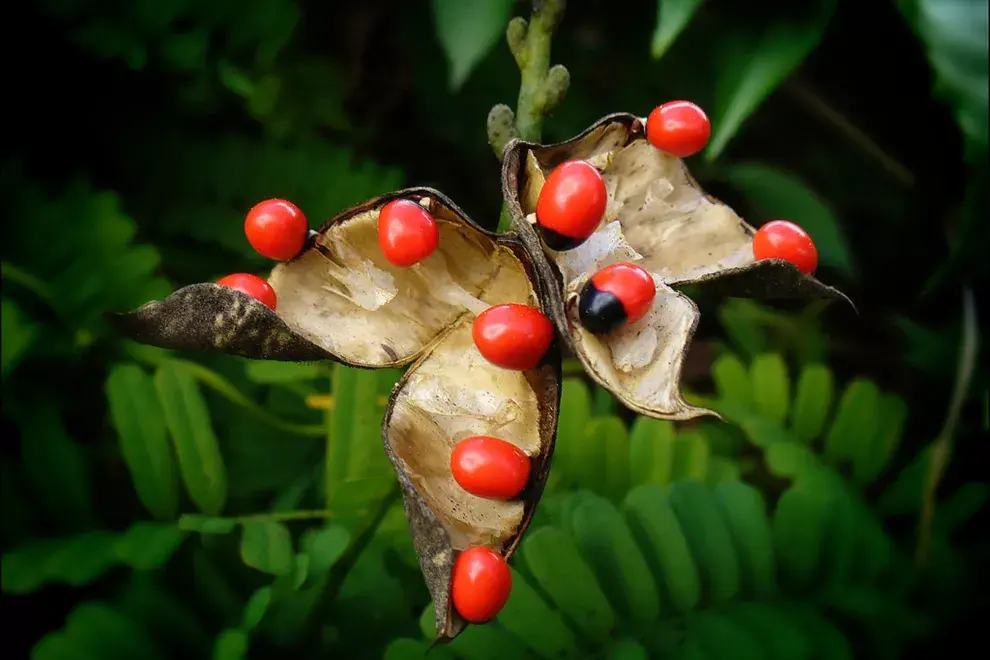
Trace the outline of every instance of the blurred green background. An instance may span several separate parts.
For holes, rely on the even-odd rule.
[[[419,658],[430,644],[433,617],[379,436],[383,399],[399,374],[316,365],[254,363],[225,356],[172,354],[122,341],[110,332],[101,314],[131,308],[185,284],[270,268],[242,238],[243,214],[259,200],[278,195],[300,204],[314,225],[351,204],[406,185],[437,186],[484,226],[495,227],[500,207],[499,164],[486,140],[485,117],[494,103],[516,104],[520,75],[502,35],[512,15],[529,15],[530,3],[507,0],[322,2],[301,0],[37,0],[8,15],[5,154],[2,159],[3,589],[7,654],[44,660],[190,657]],[[820,278],[851,295],[860,313],[816,304],[770,308],[742,300],[699,299],[704,318],[685,370],[685,387],[727,419],[676,425],[631,416],[568,361],[555,469],[537,520],[516,557],[514,595],[496,623],[474,628],[429,657],[480,660],[503,658],[946,658],[982,633],[976,618],[987,604],[987,370],[980,351],[980,308],[987,286],[987,3],[975,0],[829,1],[572,0],[553,40],[553,61],[569,67],[571,88],[544,126],[544,142],[566,139],[610,111],[646,114],[659,102],[686,97],[710,111],[715,133],[709,151],[688,160],[701,183],[755,224],[783,216],[808,228],[821,251]]]

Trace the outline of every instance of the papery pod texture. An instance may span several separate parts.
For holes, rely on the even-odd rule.
[[[553,277],[541,253],[536,254],[512,232],[497,236],[479,227],[441,193],[428,188],[411,188],[382,196],[342,212],[311,234],[300,256],[276,266],[268,279],[278,297],[277,312],[237,291],[209,283],[186,286],[166,298],[115,318],[120,331],[138,341],[167,348],[217,350],[250,358],[295,361],[332,360],[367,369],[411,365],[390,396],[383,422],[384,448],[396,470],[422,571],[435,603],[438,640],[452,640],[466,625],[450,604],[451,569],[459,551],[480,544],[511,557],[534,513],[550,469],[560,401],[560,355],[556,340],[537,368],[523,372],[506,370],[486,362],[473,343],[472,324],[475,315],[492,305],[511,302],[531,305],[549,316]],[[530,482],[518,499],[502,502],[472,496],[457,485],[450,471],[450,454],[457,441],[472,435],[493,435],[521,447],[533,460]],[[409,269],[393,266],[382,256],[377,237],[378,214],[385,204],[399,198],[417,201],[427,208],[439,224],[440,245],[430,257]]]
[[[700,316],[696,304],[680,291],[686,285],[699,284],[722,295],[765,299],[804,298],[834,298],[849,301],[843,294],[781,260],[755,261],[752,246],[755,230],[726,205],[706,194],[693,178],[682,160],[654,148],[646,139],[645,120],[623,112],[603,118],[576,137],[558,144],[543,145],[515,140],[505,146],[502,176],[503,194],[517,232],[524,241],[542,254],[554,276],[550,282],[551,316],[566,343],[593,378],[635,412],[662,419],[685,420],[714,412],[688,404],[682,397],[679,381],[684,359]],[[588,161],[601,171],[609,198],[604,219],[595,233],[576,249],[557,252],[545,246],[534,229],[536,204],[547,175],[560,163],[578,159]],[[586,281],[600,269],[617,262],[635,262],[651,273],[658,288],[652,309],[644,318],[602,337],[581,328],[576,297]]]

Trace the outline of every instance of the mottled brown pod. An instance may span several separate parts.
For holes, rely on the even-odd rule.
[[[541,145],[514,140],[506,146],[503,167],[503,193],[517,232],[535,253],[540,246],[554,272],[551,315],[564,339],[596,381],[611,391],[630,408],[642,414],[663,419],[684,420],[713,412],[689,405],[681,395],[679,381],[683,360],[700,316],[696,304],[679,290],[688,284],[701,284],[724,295],[770,299],[827,297],[847,300],[844,295],[782,260],[755,261],[752,248],[754,230],[729,207],[706,194],[693,179],[682,160],[654,148],[646,138],[643,120],[627,113],[607,116],[573,139],[554,145]],[[605,181],[608,199],[604,218],[593,235],[576,248],[558,253],[543,244],[532,226],[545,176],[562,162],[581,159],[598,167]],[[643,267],[653,276],[657,289],[651,311],[642,319],[607,334],[596,335],[584,329],[578,319],[578,294],[589,278],[602,268],[618,262],[631,262]]]
[[[412,188],[376,198],[339,214],[310,236],[301,255],[274,268],[269,279],[278,296],[277,312],[241,293],[212,284],[195,284],[115,319],[121,331],[138,341],[167,348],[217,350],[251,358],[294,361],[333,360],[364,368],[411,365],[392,393],[383,420],[384,447],[396,471],[423,574],[435,602],[438,640],[450,640],[467,625],[450,603],[451,570],[458,553],[471,546],[486,546],[507,558],[512,555],[533,515],[548,476],[557,423],[560,393],[560,355],[555,343],[535,368],[525,371],[502,369],[484,359],[473,343],[472,320],[491,305],[517,303],[537,307],[547,316],[552,275],[541,253],[535,258],[513,232],[499,237],[480,228],[440,192],[424,188]],[[460,439],[480,435],[494,435],[521,448],[533,460],[530,481],[517,499],[502,501],[473,496],[456,484],[450,469],[451,452]],[[410,267],[395,266],[381,252],[377,235],[379,209],[395,199],[415,200],[429,210],[439,226],[439,246],[429,257]]]

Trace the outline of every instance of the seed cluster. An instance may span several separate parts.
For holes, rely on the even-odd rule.
[[[534,225],[547,248],[557,252],[573,250],[583,244],[599,229],[607,213],[608,191],[601,171],[589,161],[577,159],[558,164],[547,177],[537,200]],[[478,313],[472,324],[474,346],[489,363],[504,370],[529,371],[540,365],[555,339],[554,324],[537,308],[523,304],[510,303],[491,306]],[[594,273],[581,288],[578,298],[578,317],[585,330],[604,335],[645,318],[653,307],[658,287],[651,273],[636,263],[612,263]],[[450,455],[451,476],[461,489],[477,497],[503,501],[519,498],[531,480],[532,459],[526,452],[504,439],[478,434],[458,441]],[[460,552],[454,563],[450,590],[454,608],[467,622],[482,623],[496,617],[509,598],[513,579],[504,556],[489,547],[477,544]],[[382,255],[393,267],[414,268],[439,249],[440,231],[427,202],[397,198],[380,208],[377,224],[378,243]],[[252,247],[262,256],[279,261],[295,259],[303,251],[309,230],[305,214],[291,202],[272,198],[255,205],[245,219],[245,233]],[[673,101],[654,108],[646,121],[646,139],[654,147],[681,159],[695,154],[705,147],[712,132],[708,118],[698,106],[686,101]],[[818,258],[814,243],[805,231],[792,223],[780,220],[765,224],[753,238],[754,259],[781,259],[794,264],[805,274],[814,273]],[[223,277],[216,283],[250,295],[274,311],[277,306],[276,292],[266,280],[252,274],[239,273]]]
[[[596,166],[585,160],[569,160],[555,167],[547,177],[538,197],[535,215],[535,225],[545,245],[555,252],[574,250],[587,241],[598,229],[606,215],[608,192],[602,175]],[[653,277],[643,268],[633,263],[618,263],[607,266],[593,275],[579,293],[578,311],[582,327],[595,334],[609,334],[625,324],[635,323],[650,312],[656,293]],[[697,154],[706,146],[711,134],[711,123],[704,111],[692,102],[679,100],[665,103],[655,108],[646,119],[646,137],[652,146],[680,159]],[[775,221],[767,224],[756,233],[753,242],[754,259],[781,259],[794,264],[805,274],[812,274],[817,266],[817,251],[809,235],[795,224],[785,221]]]
[[[522,371],[537,368],[555,338],[553,325],[537,308],[515,303],[491,306],[476,316],[471,329],[475,346],[487,361],[500,368]],[[496,500],[510,500],[518,497],[530,479],[531,457],[510,442],[490,436],[472,436],[459,441],[451,453],[450,464],[451,473],[458,485],[471,495]],[[451,591],[454,607],[465,620],[474,623],[482,623],[495,617],[507,601],[511,590],[511,574],[503,555],[483,546],[472,546],[460,553],[454,564]],[[410,267],[426,259],[438,248],[440,237],[436,222],[423,206],[410,200],[399,199],[386,204],[379,213],[378,232],[380,249],[388,262],[400,267]]]

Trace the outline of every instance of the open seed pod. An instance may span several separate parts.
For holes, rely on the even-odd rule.
[[[116,319],[119,329],[138,341],[167,348],[218,350],[251,358],[301,361],[329,359],[364,368],[412,365],[392,392],[383,420],[384,446],[397,474],[422,571],[435,603],[438,639],[451,640],[467,625],[451,605],[452,566],[459,552],[471,546],[483,545],[509,558],[533,516],[548,475],[555,438],[560,396],[560,354],[555,341],[536,367],[527,371],[505,370],[486,361],[474,344],[471,325],[476,315],[495,304],[518,303],[541,309],[548,317],[551,274],[541,253],[536,259],[513,233],[497,237],[479,227],[441,193],[427,188],[414,188],[391,193],[342,212],[311,235],[301,255],[274,267],[269,280],[279,299],[275,311],[237,291],[206,283],[183,287],[163,301],[149,303]],[[456,442],[474,435],[493,435],[522,449],[532,459],[530,479],[519,497],[505,501],[476,497],[463,490],[452,477],[450,455]],[[440,234],[439,246],[428,258],[408,268],[394,266],[382,256],[377,236],[379,210],[396,198],[417,201],[435,218]]]
[[[518,233],[530,245],[539,246],[556,270],[553,317],[562,336],[593,378],[633,410],[652,417],[683,420],[713,412],[689,405],[681,395],[679,381],[683,360],[700,315],[696,305],[679,290],[688,284],[699,284],[725,295],[769,299],[800,298],[847,298],[783,260],[755,261],[752,245],[754,232],[731,208],[706,194],[691,176],[682,160],[654,148],[646,139],[645,120],[626,113],[607,116],[571,140],[551,146],[514,140],[506,146],[502,172],[504,197]],[[547,176],[555,167],[568,160],[586,160],[601,171],[607,193],[605,217],[591,237],[574,249],[557,252],[544,245],[534,228],[536,207]],[[577,296],[589,278],[607,265],[630,261],[648,270],[657,288],[652,307],[644,318],[606,334],[596,335],[581,327]]]

